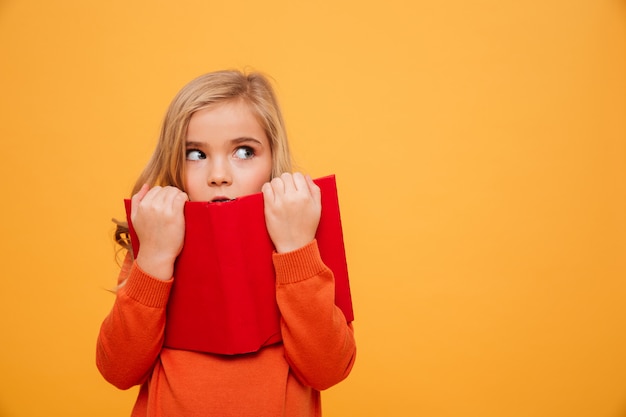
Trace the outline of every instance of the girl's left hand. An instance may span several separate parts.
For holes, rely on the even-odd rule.
[[[319,188],[308,175],[306,177],[300,173],[285,173],[263,185],[262,190],[264,197],[264,207],[267,229],[277,252],[281,253],[296,250],[310,243],[315,237],[321,214],[321,193]]]

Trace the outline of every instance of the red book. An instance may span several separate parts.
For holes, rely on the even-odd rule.
[[[265,346],[281,341],[280,314],[276,300],[275,275],[272,259],[274,248],[266,228],[262,193],[257,193],[226,202],[186,202],[184,210],[186,227],[184,245],[175,265],[173,287],[168,304],[164,347],[221,354],[238,354],[254,352]],[[354,319],[350,291],[335,177],[331,175],[313,181],[321,188],[322,212],[316,236],[322,260],[333,272],[335,279],[335,303],[343,312],[348,323]],[[125,204],[133,251],[136,256],[141,248],[130,219],[131,200],[127,199]]]

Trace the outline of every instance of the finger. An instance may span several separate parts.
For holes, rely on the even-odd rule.
[[[189,201],[189,197],[187,193],[182,191],[178,193],[177,198],[177,199],[182,201],[183,203],[187,201]]]
[[[301,173],[297,172],[292,175],[292,177],[295,189],[299,191],[308,191],[309,189],[305,177]]]
[[[154,186],[148,191],[138,205],[150,210],[164,211],[171,213],[174,207],[174,201],[178,194],[182,193],[178,188],[169,186],[164,187],[158,186]]]
[[[132,198],[137,201],[141,201],[150,190],[150,188],[148,184],[144,184],[140,189]]]
[[[137,212],[137,208],[140,202],[144,199],[146,195],[149,191],[150,190],[148,184],[144,184],[136,194],[132,196],[131,201],[131,217],[134,217],[134,214]]]
[[[306,183],[308,187],[311,194],[316,202],[321,202],[321,190],[320,188],[313,180],[308,174],[306,177]]]
[[[161,197],[159,196],[162,191],[162,187],[160,186],[154,186],[147,191],[141,201],[142,202],[147,206],[155,203],[160,201]]]
[[[175,187],[171,186],[166,186],[155,195],[155,203],[160,204],[163,209],[170,213],[174,213],[179,211],[184,203],[187,199],[186,194],[179,189]]]
[[[189,201],[189,197],[186,193],[179,190],[179,191],[175,196],[173,203],[174,205],[174,209],[177,211],[182,209],[187,201]]]
[[[273,190],[275,196],[284,194],[285,192],[285,184],[283,179],[282,176],[281,177],[277,177],[273,179],[270,183]]]
[[[264,201],[267,203],[269,202],[273,202],[275,198],[274,191],[272,185],[268,182],[264,184],[263,185],[261,189],[262,192],[264,197]]]
[[[294,179],[292,174],[290,173],[283,173],[281,176],[282,181],[283,179],[285,193],[288,193],[296,191],[296,187],[294,183]]]

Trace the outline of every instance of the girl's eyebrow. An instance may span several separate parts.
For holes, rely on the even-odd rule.
[[[261,141],[255,138],[251,137],[247,137],[243,136],[245,137],[241,137],[235,138],[230,140],[230,143],[237,145],[238,144],[252,142],[261,146],[263,145]],[[196,141],[186,141],[185,143],[186,147],[201,147],[206,146],[206,142]]]
[[[258,145],[262,145],[262,142],[259,140],[255,138],[251,137],[241,137],[230,140],[232,143],[236,144],[248,142],[254,142],[258,144]]]

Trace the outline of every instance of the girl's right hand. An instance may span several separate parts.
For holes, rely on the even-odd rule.
[[[188,198],[187,194],[175,187],[169,186],[164,187],[156,186],[150,189],[148,185],[144,185],[137,194],[132,197],[131,212],[131,220],[140,243],[140,249],[136,259],[137,264],[145,273],[162,280],[168,280],[173,276],[174,263],[176,258],[182,250],[185,230],[184,205]]]

